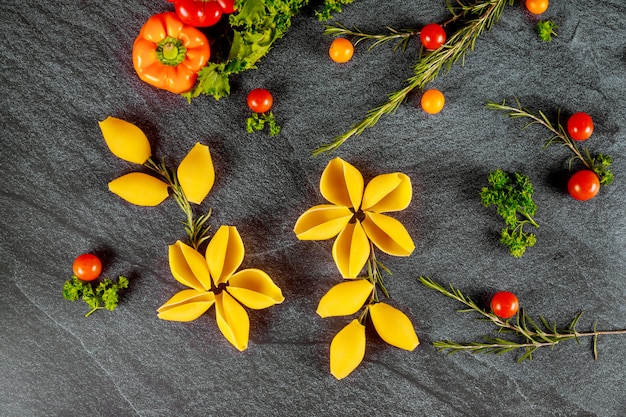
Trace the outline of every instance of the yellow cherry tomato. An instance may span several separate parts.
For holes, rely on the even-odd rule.
[[[427,113],[432,114],[436,114],[440,112],[444,106],[445,102],[445,98],[442,92],[435,89],[431,89],[424,92],[421,99],[421,105],[423,110]]]
[[[352,58],[354,51],[354,46],[348,39],[344,38],[336,38],[331,44],[329,51],[330,58],[335,62],[340,63],[344,63],[348,61]]]
[[[549,4],[549,0],[526,0],[526,7],[529,12],[533,14],[540,14],[544,13],[547,9]]]

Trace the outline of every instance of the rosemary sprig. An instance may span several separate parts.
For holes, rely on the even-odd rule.
[[[496,206],[497,212],[505,221],[506,227],[501,230],[500,242],[508,247],[511,255],[515,257],[522,257],[528,247],[536,245],[536,234],[523,230],[524,225],[529,224],[537,228],[540,226],[533,218],[538,207],[531,197],[534,191],[529,178],[522,173],[507,173],[498,169],[489,174],[488,180],[489,185],[481,189],[480,196],[481,202],[485,207]]]
[[[394,52],[398,49],[406,50],[411,37],[419,35],[420,31],[408,29],[398,30],[388,27],[386,28],[389,33],[385,34],[372,34],[364,32],[356,27],[349,29],[340,24],[326,26],[324,35],[331,36],[339,36],[350,37],[354,45],[356,45],[362,42],[373,41],[367,50],[370,50],[377,46],[394,41],[398,42],[393,48]]]
[[[558,329],[556,323],[550,324],[543,316],[539,316],[540,325],[534,322],[522,309],[516,316],[513,322],[501,319],[493,313],[482,309],[472,300],[450,284],[449,289],[437,283],[430,278],[422,276],[418,278],[422,284],[465,305],[467,309],[457,310],[461,312],[475,312],[485,319],[496,325],[496,331],[500,333],[514,333],[518,340],[505,339],[500,337],[492,338],[486,337],[483,342],[460,343],[448,340],[434,342],[433,344],[438,350],[453,353],[464,351],[473,353],[494,354],[502,354],[519,348],[525,351],[516,362],[520,363],[527,359],[532,360],[533,352],[542,347],[554,347],[561,342],[574,339],[580,344],[580,338],[587,337],[592,337],[592,350],[594,359],[598,358],[597,340],[599,335],[617,335],[626,334],[626,330],[598,331],[595,321],[591,332],[579,332],[576,327],[583,313],[578,313],[570,322],[566,328]]]
[[[186,219],[183,224],[191,245],[197,250],[203,242],[210,238],[208,234],[210,227],[207,222],[211,215],[211,209],[206,213],[194,218],[193,210],[190,203],[186,197],[174,171],[170,171],[166,166],[163,160],[158,164],[150,158],[143,164],[149,169],[156,173],[169,185],[173,192],[173,197],[180,209],[184,212]]]
[[[454,15],[447,23],[455,22],[461,25],[448,39],[446,43],[438,49],[421,57],[413,67],[414,75],[407,80],[404,88],[388,95],[387,102],[369,111],[364,119],[352,126],[350,130],[334,138],[332,142],[321,146],[313,151],[313,156],[332,152],[337,149],[346,141],[353,136],[362,134],[366,129],[375,125],[383,115],[394,113],[411,92],[417,89],[422,89],[431,81],[435,79],[444,67],[449,71],[452,65],[460,60],[463,62],[466,54],[469,50],[473,50],[477,39],[482,33],[491,29],[494,24],[500,17],[506,4],[512,4],[514,0],[483,0],[467,5],[459,2],[455,7],[448,3],[448,10]]]
[[[537,115],[522,107],[518,99],[515,97],[516,107],[507,105],[505,101],[498,103],[490,101],[487,102],[487,108],[500,111],[506,112],[509,117],[514,118],[527,118],[532,120],[522,128],[524,129],[533,124],[538,124],[546,128],[552,133],[552,137],[546,141],[543,148],[546,148],[553,143],[560,143],[571,150],[575,155],[569,159],[569,164],[570,170],[574,160],[580,160],[586,168],[592,170],[598,175],[601,185],[609,185],[613,180],[613,173],[608,169],[612,162],[612,158],[608,155],[604,154],[599,154],[593,158],[586,147],[582,152],[573,140],[569,137],[565,128],[560,121],[560,109],[558,110],[556,123],[551,122],[545,114],[545,113],[538,109]]]
[[[387,272],[386,273],[391,276],[392,274],[390,270],[376,258],[374,247],[372,242],[370,242],[370,258],[368,259],[367,266],[368,275],[367,278],[374,286],[374,292],[373,290],[372,300],[376,302],[380,301],[378,295],[376,288],[379,288],[386,298],[391,298],[385,286],[384,279],[381,271]]]

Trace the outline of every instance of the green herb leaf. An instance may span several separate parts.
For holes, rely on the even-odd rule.
[[[504,220],[507,226],[501,230],[500,242],[509,247],[510,254],[515,257],[522,257],[528,247],[533,247],[536,242],[536,235],[523,231],[524,224],[529,223],[535,227],[539,227],[532,217],[538,208],[532,199],[533,187],[528,177],[519,173],[508,174],[498,168],[489,174],[488,180],[489,186],[483,187],[480,194],[481,202],[485,207],[496,206],[497,212]]]
[[[266,113],[253,113],[246,121],[246,129],[248,133],[263,130],[267,123],[269,130],[269,136],[274,136],[280,133],[281,128],[276,122],[273,112],[270,111]]]
[[[316,17],[321,21],[326,21],[332,19],[332,13],[340,13],[342,10],[341,6],[352,3],[355,0],[325,0],[324,2],[323,9],[315,12]]]
[[[117,284],[109,279],[104,279],[94,288],[91,282],[85,282],[80,280],[74,275],[71,281],[66,281],[64,285],[63,292],[64,298],[70,301],[75,301],[80,298],[88,305],[91,310],[84,316],[87,317],[99,309],[105,308],[112,311],[117,307],[119,300],[119,290],[127,288],[129,284],[127,277],[119,276]]]
[[[79,299],[82,295],[83,289],[83,281],[80,280],[74,275],[71,280],[66,280],[63,289],[63,294],[64,298],[70,301],[74,301]]]
[[[552,42],[552,36],[557,36],[555,31],[558,27],[554,22],[550,20],[540,21],[537,24],[537,29],[538,35],[541,40],[545,42]]]

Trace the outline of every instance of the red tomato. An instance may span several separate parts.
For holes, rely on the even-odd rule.
[[[526,7],[529,12],[533,14],[541,14],[547,10],[549,4],[549,0],[526,0]]]
[[[268,90],[261,88],[256,88],[249,92],[247,99],[247,103],[249,107],[253,112],[260,113],[264,113],[270,110],[273,104],[273,99],[272,95]]]
[[[86,253],[80,255],[74,260],[73,265],[73,271],[76,276],[81,280],[86,281],[91,281],[95,279],[100,275],[102,268],[102,264],[99,258],[95,255]]]
[[[217,1],[222,9],[222,13],[227,14],[231,14],[235,12],[235,0],[217,0]]]
[[[583,201],[591,199],[598,194],[600,187],[600,183],[599,178],[596,173],[590,170],[581,170],[572,175],[568,182],[568,192],[574,199]]]
[[[214,25],[219,21],[222,15],[222,8],[217,1],[185,0],[177,0],[175,3],[175,10],[179,17],[185,24],[196,27],[206,27]]]
[[[425,25],[420,32],[420,41],[424,47],[428,50],[435,50],[442,46],[446,41],[446,33],[442,26],[435,23]]]
[[[588,139],[592,135],[594,128],[593,122],[591,117],[587,113],[581,112],[577,112],[572,115],[568,120],[567,125],[568,132],[570,137],[574,140],[581,141]]]
[[[329,55],[331,59],[335,62],[339,63],[343,63],[347,62],[352,58],[354,51],[354,46],[348,39],[344,38],[336,38],[331,44],[329,50]]]
[[[492,299],[490,304],[492,312],[501,318],[506,319],[513,317],[517,312],[519,308],[519,303],[518,299],[515,294],[507,291],[500,291],[493,295]]]

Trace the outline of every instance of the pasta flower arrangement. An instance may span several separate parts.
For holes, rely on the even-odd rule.
[[[163,161],[157,163],[153,161],[149,141],[141,129],[129,122],[117,118],[109,117],[99,123],[104,138],[111,152],[119,158],[129,162],[142,165],[156,175],[137,171],[120,176],[109,183],[109,190],[130,203],[141,206],[157,206],[171,194],[186,216],[184,224],[190,245],[179,241],[169,247],[169,264],[173,277],[187,288],[180,291],[158,308],[158,317],[164,320],[184,322],[195,320],[215,305],[217,325],[226,339],[240,351],[247,349],[250,329],[250,321],[244,306],[253,309],[263,309],[282,302],[284,298],[280,289],[266,273],[258,269],[238,270],[242,263],[245,252],[242,239],[235,226],[221,226],[211,239],[208,222],[211,212],[196,217],[191,204],[201,204],[214,185],[215,175],[212,159],[208,146],[196,143],[180,163],[175,171],[168,169]],[[209,239],[204,254],[200,253],[201,246]]]
[[[360,315],[350,321],[333,339],[330,346],[330,373],[338,379],[344,378],[357,368],[364,358],[366,343],[365,326],[370,322],[380,337],[390,345],[410,351],[418,347],[419,341],[411,321],[403,312],[380,300],[378,289],[388,298],[381,271],[390,272],[376,257],[375,247],[387,254],[398,256],[409,256],[416,247],[404,226],[396,219],[383,213],[401,211],[409,205],[412,197],[411,179],[403,173],[390,173],[376,176],[366,186],[362,175],[355,167],[340,158],[335,158],[329,162],[322,174],[320,182],[321,195],[331,204],[316,205],[301,215],[295,224],[294,231],[299,240],[328,240],[336,237],[332,247],[332,256],[344,280],[331,288],[320,300],[317,311],[321,317]],[[361,275],[366,266],[367,275]]]

